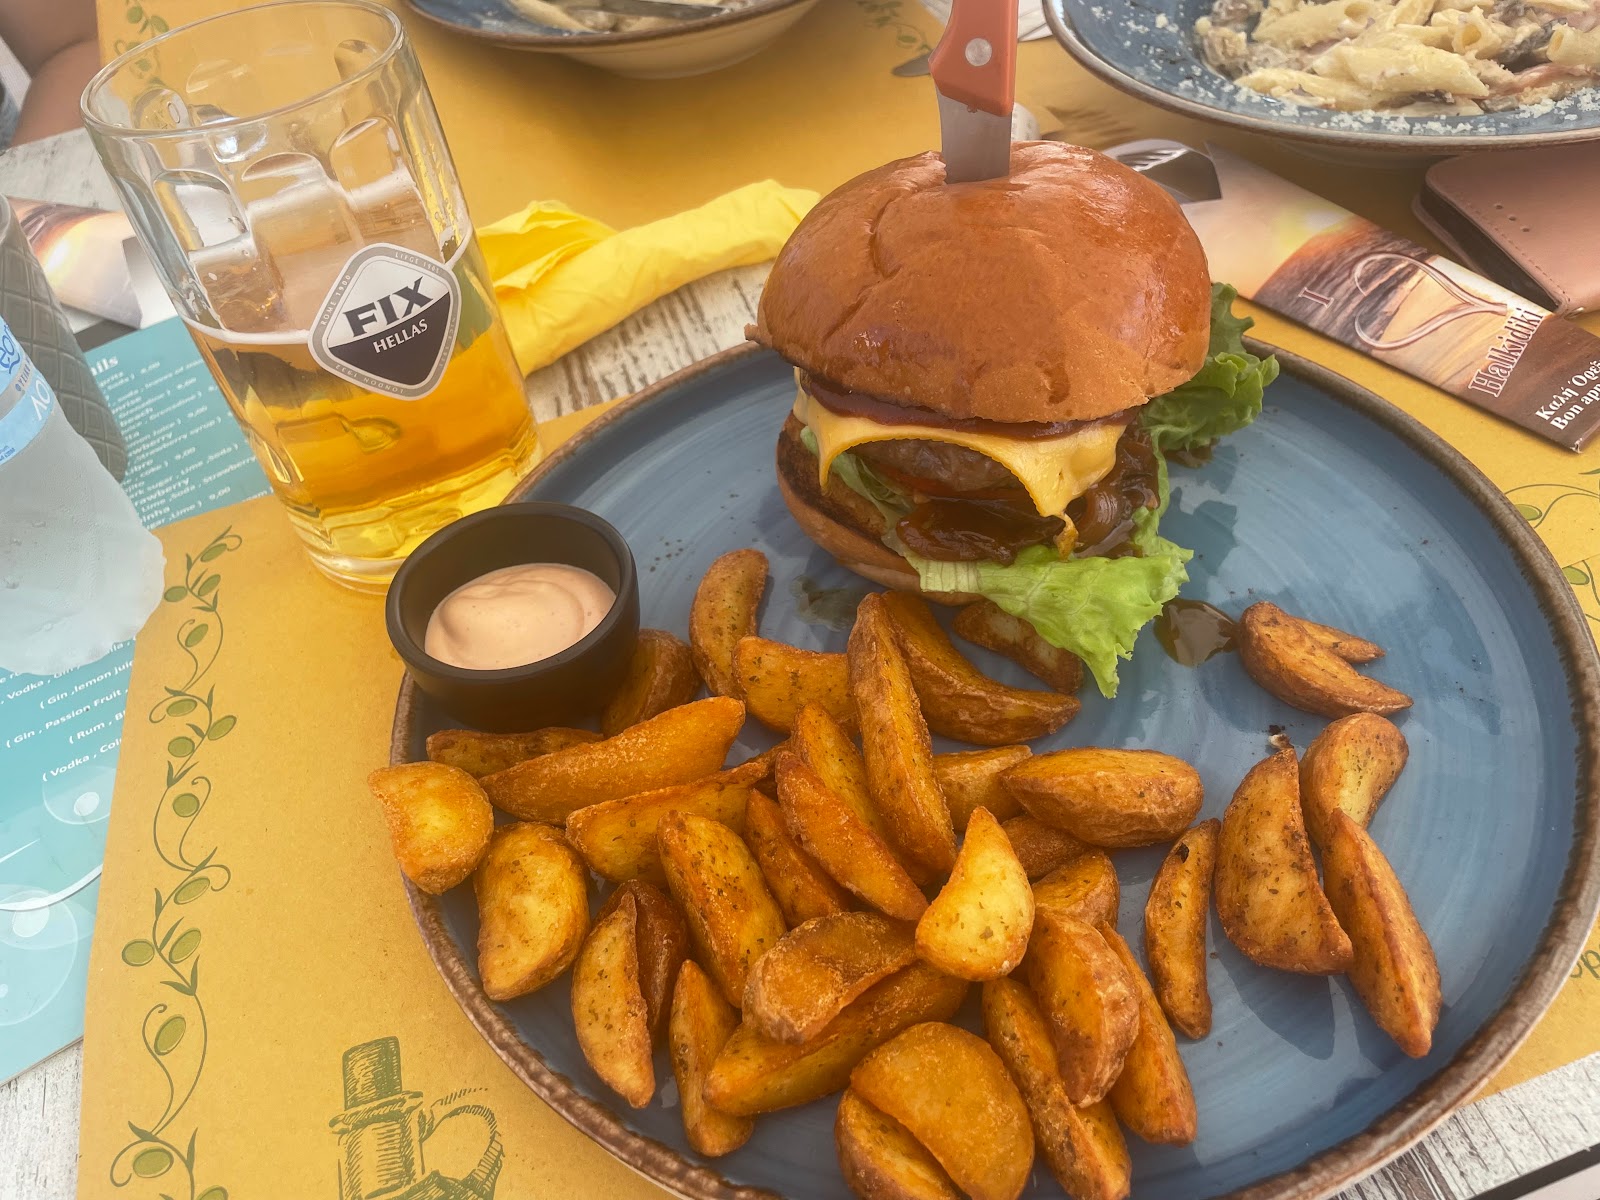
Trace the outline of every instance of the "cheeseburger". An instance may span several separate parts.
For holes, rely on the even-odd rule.
[[[1212,286],[1203,250],[1176,202],[1146,178],[1098,152],[1057,143],[1016,143],[1007,178],[946,185],[941,157],[929,152],[867,172],[827,196],[801,221],[772,268],[750,335],[796,367],[797,397],[777,444],[777,475],[784,501],[806,534],[846,566],[873,581],[955,603],[986,597],[1085,661],[1105,695],[1115,695],[1118,658],[1129,657],[1137,633],[1181,587],[1190,552],[1161,537],[1157,527],[1167,505],[1167,457],[1192,459],[1216,438],[1253,421],[1277,364],[1246,353],[1239,336],[1250,322],[1231,317],[1232,289]]]

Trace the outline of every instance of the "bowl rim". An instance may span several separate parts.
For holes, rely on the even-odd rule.
[[[670,39],[714,29],[721,29],[798,6],[815,4],[818,0],[758,0],[749,6],[685,23],[680,27],[622,32],[595,31],[588,33],[552,34],[476,29],[448,20],[423,6],[425,0],[405,0],[410,10],[438,26],[458,34],[496,42],[508,48],[534,50],[566,50],[634,45]]]
[[[498,505],[464,516],[435,531],[409,554],[388,587],[384,602],[385,622],[390,641],[407,668],[406,679],[411,681],[413,669],[461,685],[491,687],[532,682],[582,659],[609,641],[634,607],[629,597],[637,597],[637,568],[632,551],[620,532],[602,517],[579,507],[553,501],[523,501],[512,498]],[[411,635],[403,620],[402,597],[415,576],[423,570],[422,564],[444,544],[479,526],[527,517],[553,518],[586,528],[606,544],[618,561],[618,581],[612,605],[593,629],[566,649],[531,663],[496,669],[463,668],[434,657]],[[463,580],[457,588],[472,580]]]
[[[1569,683],[1577,745],[1577,790],[1573,846],[1550,919],[1504,1003],[1441,1069],[1365,1129],[1294,1167],[1215,1198],[1219,1200],[1316,1200],[1330,1195],[1402,1154],[1469,1099],[1523,1042],[1564,985],[1600,911],[1600,654],[1584,614],[1550,551],[1506,497],[1468,458],[1414,417],[1355,382],[1298,355],[1247,337],[1251,352],[1277,355],[1284,373],[1300,378],[1388,430],[1446,474],[1493,524],[1545,614]],[[519,1079],[563,1118],[632,1169],[670,1191],[693,1200],[784,1200],[766,1189],[735,1184],[679,1151],[628,1127],[612,1108],[583,1094],[519,1035],[500,1006],[484,995],[475,972],[445,927],[439,900],[401,878],[427,951],[466,1017]],[[596,434],[662,394],[771,351],[741,344],[692,364],[625,400],[562,443],[512,494],[523,495],[548,472],[578,453]],[[408,762],[418,696],[408,676],[397,694],[390,762]]]
[[[1438,134],[1418,128],[1417,133],[1370,130],[1327,129],[1299,124],[1288,115],[1294,109],[1285,102],[1286,114],[1281,118],[1235,112],[1160,89],[1117,68],[1094,51],[1079,35],[1063,0],[1044,0],[1042,10],[1057,42],[1084,68],[1105,82],[1134,97],[1183,116],[1227,125],[1258,135],[1333,146],[1413,154],[1438,154],[1570,144],[1600,140],[1600,123],[1530,133],[1476,134]]]

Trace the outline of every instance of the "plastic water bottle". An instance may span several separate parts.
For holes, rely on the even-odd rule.
[[[126,494],[63,415],[53,390],[0,318],[0,667],[17,673],[56,674],[99,659],[117,643],[134,637],[160,599],[165,559],[160,542],[142,526]]]

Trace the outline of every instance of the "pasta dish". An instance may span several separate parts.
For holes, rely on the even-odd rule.
[[[1211,14],[1195,24],[1205,62],[1243,87],[1293,102],[1343,110],[1376,110],[1403,115],[1472,114],[1552,101],[1600,82],[1600,0],[1215,0]]]

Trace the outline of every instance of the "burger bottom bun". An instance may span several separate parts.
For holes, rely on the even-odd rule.
[[[830,476],[826,490],[817,484],[817,460],[800,439],[801,423],[791,415],[780,433],[776,455],[777,477],[780,493],[793,518],[807,536],[849,570],[885,587],[921,594],[933,602],[961,606],[982,598],[972,593],[922,592],[917,574],[902,557],[881,542],[885,524],[877,509]]]

